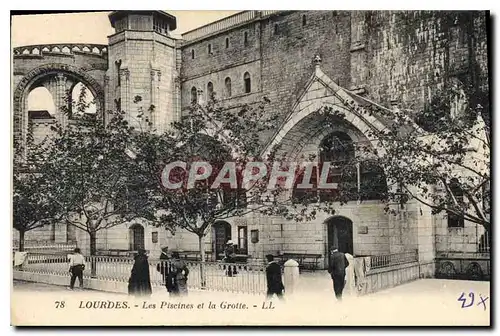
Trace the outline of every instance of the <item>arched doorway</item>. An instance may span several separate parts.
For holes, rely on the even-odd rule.
[[[353,255],[353,224],[351,220],[345,217],[340,216],[336,216],[330,218],[325,222],[327,226],[327,234],[328,238],[327,243],[327,254],[332,247],[336,247],[341,252],[348,253]]]
[[[135,224],[130,227],[130,249],[133,251],[137,251],[140,249],[144,249],[145,247],[144,231],[144,227],[139,224]]]
[[[220,221],[213,224],[212,229],[212,240],[213,250],[215,253],[215,260],[220,260],[224,257],[223,255],[224,251],[224,247],[228,240],[231,240],[231,226],[228,222]]]

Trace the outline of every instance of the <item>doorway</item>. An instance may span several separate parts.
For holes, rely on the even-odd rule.
[[[144,249],[145,247],[144,231],[144,227],[139,224],[135,224],[130,227],[131,244],[130,245],[132,251],[137,251],[140,249]]]
[[[328,242],[327,243],[327,256],[332,246],[338,248],[339,252],[348,253],[353,255],[353,225],[351,220],[345,217],[340,216],[336,216],[331,218],[326,221],[327,227]]]
[[[221,260],[224,256],[224,248],[227,242],[227,241],[231,240],[231,227],[229,223],[224,221],[220,221],[213,224],[212,231],[212,240],[213,250],[215,253],[215,260]]]

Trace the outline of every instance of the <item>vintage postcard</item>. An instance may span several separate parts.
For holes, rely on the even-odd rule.
[[[12,13],[12,137],[13,141],[11,325],[19,326],[240,326],[491,326],[490,124],[489,55],[491,36],[489,11],[262,10],[222,11],[121,10],[54,14]]]

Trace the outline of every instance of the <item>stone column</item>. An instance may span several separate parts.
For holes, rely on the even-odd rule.
[[[160,101],[159,103],[160,94],[159,92],[160,88],[159,88],[161,80],[161,70],[151,70],[151,103],[154,107],[154,109],[148,113],[152,124],[154,129],[155,127],[160,133],[163,129],[163,124],[162,126],[163,120],[159,117]],[[150,107],[148,105],[148,110]]]
[[[298,262],[292,259],[290,259],[285,262],[284,267],[284,282],[285,292],[287,296],[292,295],[297,292],[298,285],[299,281],[299,266]]]
[[[102,114],[97,118],[101,117],[104,122],[106,122],[106,117],[107,111],[112,110],[114,110],[114,106],[112,105],[114,101],[114,97],[112,97],[110,87],[110,77],[107,73],[104,77],[104,98],[103,100],[104,106],[101,107],[101,110],[96,110],[96,112]],[[95,97],[97,102],[99,99],[99,97]],[[109,73],[109,70],[106,72]]]
[[[67,89],[67,78],[65,74],[60,73],[55,76],[54,83],[55,85],[54,90],[55,88],[54,102],[57,113],[57,120],[64,129],[67,125],[69,117],[68,114],[68,110],[70,102],[68,99],[69,97]]]
[[[130,109],[130,71],[125,68],[121,68],[119,74],[121,83],[120,87],[121,109],[122,110],[126,112],[129,116],[133,115],[132,111]]]

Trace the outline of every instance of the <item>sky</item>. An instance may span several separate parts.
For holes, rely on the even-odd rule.
[[[12,47],[37,44],[64,43],[84,43],[107,44],[107,36],[113,34],[114,30],[109,23],[108,16],[109,12],[95,12],[93,13],[61,14],[29,15],[13,16],[11,29],[12,37]],[[173,32],[174,36],[233,14],[238,11],[167,11],[177,17],[177,29]],[[55,110],[52,98],[46,89],[40,88],[32,91],[28,98],[28,110],[47,110],[52,114]]]
[[[30,15],[13,16],[12,19],[11,29],[12,47],[37,44],[64,43],[84,43],[107,44],[107,36],[113,34],[114,30],[109,23],[108,16],[109,12],[94,12],[92,13],[58,14]],[[167,12],[177,17],[177,29],[172,32],[174,36],[228,16],[238,12],[239,11],[167,11]]]

